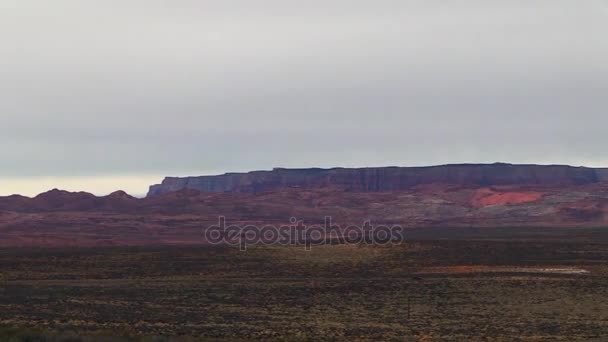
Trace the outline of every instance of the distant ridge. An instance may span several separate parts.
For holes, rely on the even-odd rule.
[[[435,184],[446,184],[478,186],[517,185],[540,185],[555,186],[582,185],[608,181],[608,169],[580,167],[564,165],[544,165],[496,163],[492,164],[453,164],[434,166],[412,167],[399,167],[395,166],[358,168],[300,168],[296,169],[276,168],[270,171],[255,171],[244,173],[227,173],[222,175],[186,177],[166,177],[161,184],[150,186],[148,197],[186,189],[196,190],[202,192],[237,192],[254,193],[280,190],[286,188],[302,188],[306,189],[325,188],[339,188],[347,190],[363,192],[377,192],[406,190],[418,185]]]
[[[29,246],[105,246],[128,245],[206,244],[200,229],[216,224],[220,215],[241,226],[289,223],[291,218],[297,218],[309,223],[320,223],[328,216],[341,225],[360,224],[369,220],[385,224],[397,224],[407,228],[447,227],[504,227],[571,227],[608,227],[608,171],[600,169],[554,165],[461,164],[415,168],[391,167],[378,168],[288,169],[278,168],[273,170],[200,177],[166,178],[162,185],[153,186],[151,197],[135,198],[120,190],[106,196],[97,196],[84,192],[71,192],[54,189],[31,198],[17,195],[0,197],[0,247]]]

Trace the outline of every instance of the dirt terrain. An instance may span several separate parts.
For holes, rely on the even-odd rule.
[[[436,228],[433,235],[442,236],[439,240],[420,232],[409,243],[389,246],[374,246],[345,244],[318,246],[307,252],[302,247],[274,246],[250,248],[245,253],[234,248],[213,246],[22,249],[6,248],[0,250],[0,334],[0,340],[13,338],[84,339],[93,341],[120,337],[125,340],[192,340],[203,338],[226,340],[260,339],[317,340],[341,340],[484,341],[604,341],[608,336],[608,239],[606,231],[580,228],[577,233],[564,229],[519,231],[515,236],[506,236],[505,230],[489,229],[481,236],[475,231]]]

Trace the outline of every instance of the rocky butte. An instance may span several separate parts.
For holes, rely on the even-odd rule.
[[[318,168],[296,169],[276,168],[270,171],[256,171],[245,173],[227,173],[222,175],[189,177],[166,177],[161,184],[151,186],[147,197],[151,197],[184,189],[190,189],[202,192],[228,192],[257,193],[292,188],[312,189],[323,188],[336,188],[358,192],[386,192],[407,190],[420,185],[439,184],[469,186],[530,185],[541,186],[565,186],[590,184],[608,181],[608,169],[566,166],[568,165],[518,165],[502,163],[493,164],[457,164],[423,167],[380,167],[358,168],[332,168],[328,169]]]
[[[360,224],[367,220],[382,224],[397,224],[407,228],[495,228],[508,230],[512,228],[594,228],[608,227],[608,170],[555,165],[460,164],[428,167],[407,167],[282,169],[199,177],[167,178],[159,185],[152,186],[148,198],[134,198],[121,191],[100,197],[84,192],[69,192],[55,189],[31,198],[17,195],[0,197],[0,247],[29,246],[85,246],[206,244],[200,230],[218,223],[218,216],[225,216],[231,223],[243,226],[288,223],[292,216],[308,223],[320,223],[329,215],[339,225]]]

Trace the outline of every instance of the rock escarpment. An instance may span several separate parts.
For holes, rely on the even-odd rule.
[[[529,185],[564,186],[589,184],[608,181],[608,169],[598,169],[560,165],[518,165],[498,163],[494,164],[459,164],[423,167],[383,167],[361,168],[339,168],[323,169],[319,168],[299,169],[276,168],[271,171],[256,171],[245,173],[228,173],[221,175],[177,178],[179,177],[166,177],[161,184],[151,186],[148,195],[149,197],[190,188],[202,192],[235,192],[256,193],[291,188],[313,189],[318,188],[338,188],[360,192],[378,192],[406,190],[418,185],[437,184],[450,184],[466,186]]]
[[[571,227],[608,227],[608,185],[594,169],[551,167],[513,168],[509,166],[498,166],[499,172],[493,167],[464,167],[468,172],[462,173],[462,166],[451,168],[402,170],[398,168],[310,170],[280,170],[210,177],[195,177],[199,184],[206,184],[208,192],[186,188],[146,198],[134,198],[121,191],[100,197],[87,193],[52,190],[31,198],[17,195],[0,197],[0,247],[21,246],[70,246],[147,245],[205,243],[200,229],[217,224],[219,216],[224,216],[232,223],[244,227],[250,224],[255,226],[287,224],[294,217],[308,223],[322,223],[327,215],[344,227],[370,220],[379,224],[397,224],[408,228],[495,227]],[[180,188],[189,184],[189,179],[178,179]],[[507,185],[514,181],[527,184]],[[478,183],[502,185],[482,186]],[[258,189],[270,189],[276,191],[262,191]],[[400,191],[383,191],[394,188]]]

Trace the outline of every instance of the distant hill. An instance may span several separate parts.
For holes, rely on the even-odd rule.
[[[413,228],[476,227],[480,228],[501,227],[507,230],[516,227],[608,227],[608,174],[606,170],[580,167],[495,164],[479,165],[463,164],[431,167],[403,168],[397,167],[350,169],[279,169],[212,176],[165,179],[162,185],[153,186],[149,197],[135,198],[120,190],[102,198],[83,192],[70,192],[54,189],[32,198],[17,195],[0,197],[0,246],[89,246],[114,245],[205,244],[202,230],[218,222],[218,216],[224,216],[229,223],[239,225],[288,225],[292,216],[310,224],[320,224],[327,215],[343,227],[350,224],[359,225],[368,220],[378,224],[393,224]]]
[[[476,186],[519,185],[535,185],[560,186],[591,184],[608,180],[608,170],[562,165],[517,165],[501,163],[493,164],[458,164],[423,167],[381,167],[359,168],[339,168],[323,169],[319,168],[297,169],[276,168],[271,171],[256,171],[245,173],[229,173],[215,176],[179,177],[166,177],[161,184],[151,186],[148,195],[150,197],[183,189],[191,189],[203,192],[241,192],[254,193],[291,188],[313,189],[318,188],[337,188],[360,192],[377,192],[406,190],[418,185],[441,184]]]

